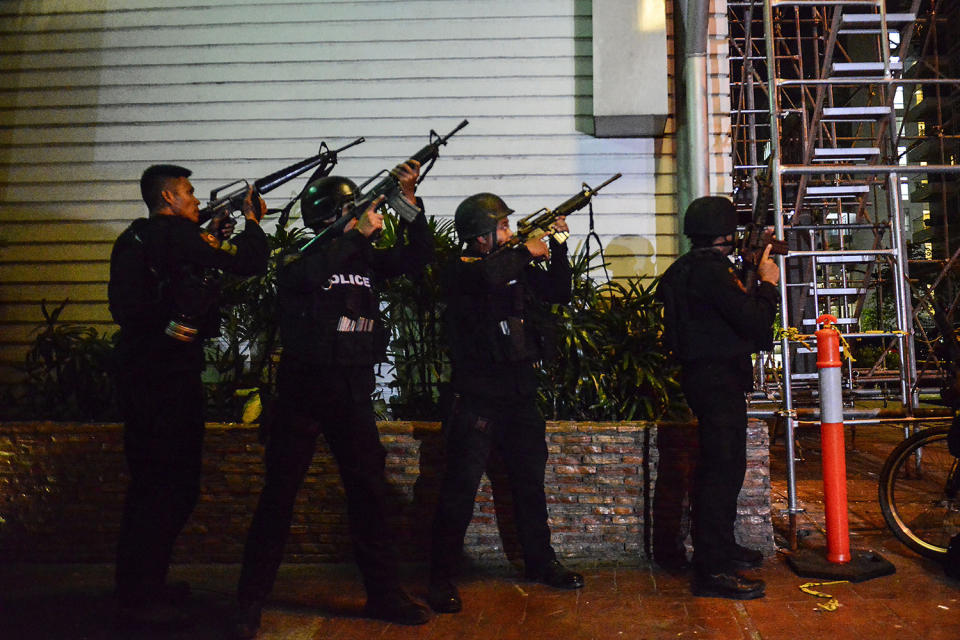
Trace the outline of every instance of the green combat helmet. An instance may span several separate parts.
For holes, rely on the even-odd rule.
[[[310,183],[304,190],[300,198],[301,214],[305,225],[313,229],[327,226],[341,216],[343,205],[353,202],[358,191],[357,185],[352,181],[346,178],[337,176],[325,176]]]
[[[483,235],[496,231],[499,220],[505,218],[514,211],[508,207],[500,197],[491,193],[484,192],[472,195],[465,199],[456,209],[454,221],[456,233],[461,244]]]
[[[738,217],[736,210],[732,201],[728,198],[720,196],[706,196],[695,199],[688,205],[684,218],[683,233],[688,236],[697,236],[707,238],[714,238],[736,233]]]

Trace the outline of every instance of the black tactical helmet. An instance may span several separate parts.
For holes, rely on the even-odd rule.
[[[357,185],[352,181],[346,178],[337,176],[324,176],[307,185],[300,197],[301,214],[305,225],[311,228],[323,227],[340,217],[343,205],[353,201],[358,190]]]
[[[684,218],[683,233],[688,236],[714,237],[730,235],[736,232],[738,217],[735,207],[729,198],[718,196],[704,196],[694,200],[688,205]]]
[[[499,220],[507,217],[513,210],[509,208],[501,198],[494,194],[485,192],[472,195],[465,199],[456,209],[454,222],[459,241],[463,243],[496,230]]]

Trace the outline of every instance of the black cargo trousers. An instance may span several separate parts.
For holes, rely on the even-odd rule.
[[[527,573],[537,573],[557,557],[550,543],[544,484],[547,449],[545,438],[545,422],[536,407],[534,396],[518,398],[491,408],[489,401],[461,394],[443,426],[446,462],[440,495],[432,526],[431,579],[448,580],[457,576],[466,531],[473,516],[476,494],[491,453],[495,449],[504,462],[511,488],[517,532]]]
[[[699,449],[694,485],[692,529],[695,568],[702,573],[717,573],[729,571],[728,560],[730,551],[736,543],[734,535],[738,496],[743,484],[746,470],[746,439],[747,421],[745,391],[750,385],[750,356],[725,359],[708,359],[683,362],[681,368],[682,390],[699,423],[698,431]]]
[[[374,379],[371,367],[337,368],[312,367],[316,374],[292,373],[281,365],[279,380],[278,414],[270,430],[266,448],[266,478],[246,541],[238,593],[240,603],[263,602],[271,591],[282,559],[292,520],[295,500],[314,455],[318,436],[322,433],[338,465],[346,496],[349,527],[355,559],[360,569],[368,596],[400,589],[398,564],[392,535],[386,516],[385,450],[380,441],[371,396]]]
[[[204,391],[199,372],[194,370],[174,371],[152,369],[147,365],[141,367],[121,367],[116,377],[119,402],[124,422],[124,450],[130,478],[124,504],[119,537],[116,568],[117,594],[122,603],[134,605],[158,596],[165,582],[175,541],[190,515],[199,497],[204,433]]]

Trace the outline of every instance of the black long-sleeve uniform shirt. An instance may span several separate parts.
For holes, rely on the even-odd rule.
[[[422,213],[410,224],[401,223],[401,229],[406,229],[406,241],[386,249],[374,249],[369,239],[354,229],[296,256],[281,268],[278,279],[280,303],[280,332],[284,359],[311,368],[332,365],[370,368],[384,358],[387,340],[380,314],[376,289],[379,283],[396,276],[418,274],[433,258],[433,244],[425,217]]]
[[[772,326],[778,307],[778,288],[767,282],[761,282],[752,294],[748,294],[738,278],[730,261],[718,251],[705,248],[694,249],[682,256],[667,269],[658,286],[656,296],[664,305],[665,336],[668,344],[682,363],[709,359],[718,360],[742,358],[755,352],[772,348]]]
[[[121,330],[116,352],[119,366],[151,368],[160,371],[199,371],[203,365],[203,339],[217,334],[219,300],[217,287],[205,287],[200,284],[207,270],[219,270],[243,276],[266,273],[268,247],[265,234],[257,223],[246,223],[244,231],[228,241],[220,241],[189,219],[168,215],[136,219],[118,238],[112,250],[108,291],[110,311]],[[178,341],[164,333],[170,320],[193,315],[200,325],[201,335],[193,342]]]
[[[551,257],[546,270],[532,264],[533,257],[525,247],[510,249],[485,257],[467,252],[445,265],[442,281],[447,308],[444,323],[452,366],[452,386],[455,391],[491,398],[532,395],[536,390],[536,381],[532,364],[543,357],[542,330],[531,308],[531,302],[567,304],[571,296],[571,274],[566,245],[551,240]]]

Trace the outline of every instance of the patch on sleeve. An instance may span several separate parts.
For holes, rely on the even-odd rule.
[[[214,249],[218,249],[221,247],[221,243],[219,239],[213,234],[205,230],[200,230],[201,239]]]

